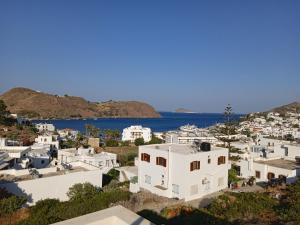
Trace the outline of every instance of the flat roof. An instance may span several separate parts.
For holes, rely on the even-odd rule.
[[[3,174],[0,175],[0,184],[5,183],[13,182],[17,182],[21,181],[37,179],[37,178],[35,178],[29,174],[28,174],[17,176],[9,174],[5,174],[5,170],[1,170],[3,171]],[[64,175],[70,173],[89,171],[83,167],[77,166],[79,167],[73,167],[72,169],[68,170],[62,170],[51,172],[49,172],[41,175],[43,176],[39,178],[38,179],[55,176]],[[29,170],[27,169],[21,169],[24,170]],[[35,169],[38,171],[39,171],[39,169]],[[54,168],[56,167],[52,167],[50,168]]]
[[[254,161],[255,163],[264,164],[270,166],[286,169],[290,170],[294,170],[298,168],[300,169],[300,167],[295,161],[280,159],[275,159],[273,160],[268,160],[264,161],[260,160],[258,161]]]
[[[29,146],[3,146],[5,147],[0,147],[0,150],[3,151],[11,153],[20,153],[27,150],[29,150],[32,148]]]
[[[137,177],[138,175],[138,167],[136,166],[123,166],[125,167],[114,168],[119,171],[124,171],[129,172],[136,175]]]
[[[60,222],[52,224],[53,225],[154,225],[156,224],[152,223],[146,219],[127,209],[119,205],[114,207],[113,207],[102,210],[74,218]]]
[[[171,150],[171,152],[182,154],[186,154],[184,155],[191,154],[204,152],[208,152],[208,151],[204,151],[198,150],[198,149],[195,145],[183,144],[177,144],[171,143],[173,144],[168,143],[170,144],[163,144],[145,145],[141,146],[142,149],[154,149],[166,151]],[[210,151],[227,150],[226,148],[218,147],[211,145],[211,149]]]

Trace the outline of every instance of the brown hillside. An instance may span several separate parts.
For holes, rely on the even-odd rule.
[[[269,111],[272,111],[284,114],[284,113],[289,112],[291,112],[300,113],[300,102],[294,102],[292,103],[278,107],[274,108],[271,110]]]
[[[153,107],[145,103],[132,101],[116,102],[112,101],[103,103],[92,103],[80,97],[68,96],[60,96],[39,92],[25,88],[14,88],[0,96],[0,98],[4,101],[8,108],[12,113],[16,113],[33,118],[76,118],[80,117],[84,118],[95,117],[159,117],[160,115],[155,111]]]

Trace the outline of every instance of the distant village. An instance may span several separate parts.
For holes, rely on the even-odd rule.
[[[200,205],[201,199],[211,196],[216,196],[225,191],[242,192],[246,190],[251,192],[262,186],[288,185],[297,181],[300,176],[300,113],[288,112],[284,115],[274,112],[255,113],[244,116],[240,121],[231,121],[229,117],[226,123],[204,128],[199,128],[194,125],[184,125],[175,130],[163,132],[152,132],[150,128],[135,125],[125,128],[121,133],[114,130],[109,130],[101,134],[99,129],[91,125],[87,125],[85,133],[70,129],[56,129],[53,124],[45,123],[30,124],[31,122],[14,114],[9,115],[16,120],[19,126],[32,126],[36,132],[36,138],[32,144],[24,146],[22,142],[5,137],[0,137],[0,187],[17,196],[26,196],[26,205],[31,206],[44,199],[54,198],[60,201],[69,201],[69,196],[68,192],[74,185],[88,183],[96,187],[105,189],[108,184],[107,177],[114,180],[114,185],[127,184],[129,193],[136,194],[137,198],[146,195],[161,197],[160,205],[167,207],[173,204],[185,204],[195,201]],[[137,211],[148,206],[142,204],[138,210],[131,206],[124,204],[122,208],[118,208],[119,212],[126,214],[128,210]],[[108,215],[116,213],[115,208]],[[58,224],[70,224],[62,222]],[[105,216],[101,214],[99,218]]]

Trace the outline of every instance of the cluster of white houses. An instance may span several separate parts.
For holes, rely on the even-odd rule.
[[[300,176],[300,145],[286,141],[279,140],[267,138],[259,136],[257,142],[249,144],[246,148],[242,149],[243,154],[238,154],[241,158],[235,163],[240,176],[246,178],[255,177],[257,182],[261,181],[265,182],[277,178],[283,179],[286,183],[291,183],[297,180]],[[235,146],[234,142],[232,146]]]
[[[146,190],[163,197],[182,199],[188,201],[228,188],[228,171],[234,163],[240,177],[245,178],[255,177],[257,182],[265,182],[274,178],[281,178],[290,184],[300,177],[300,146],[290,142],[267,138],[263,135],[259,135],[255,141],[247,139],[245,135],[238,134],[233,136],[242,141],[232,142],[231,146],[239,150],[235,153],[229,153],[228,148],[220,147],[223,142],[219,140],[219,136],[212,135],[209,129],[201,129],[191,125],[183,126],[176,131],[169,131],[160,136],[166,139],[164,144],[159,144],[139,146],[138,156],[135,161],[135,166],[129,167],[119,167],[116,154],[104,152],[96,153],[93,147],[85,148],[78,148],[60,149],[59,139],[76,138],[78,133],[69,129],[65,129],[54,132],[53,125],[37,124],[40,134],[32,146],[14,146],[5,139],[0,139],[0,175],[15,176],[27,176],[17,183],[18,187],[22,189],[33,198],[32,204],[43,198],[53,196],[63,200],[67,199],[66,193],[69,187],[76,183],[90,182],[95,185],[102,187],[102,174],[107,173],[110,169],[115,168],[120,171],[120,181],[130,180],[130,191],[135,192]],[[133,142],[138,138],[143,138],[145,142],[149,142],[152,137],[151,129],[140,126],[131,126],[123,130],[122,140]],[[1,182],[0,187],[11,189],[15,194],[20,194],[13,182],[5,183]],[[32,174],[32,167],[43,177],[37,179],[29,179],[28,175]],[[48,191],[46,187],[55,186],[55,182],[59,184],[55,190]],[[238,160],[231,161],[231,156],[237,156]],[[53,158],[53,152],[57,153],[57,157]],[[37,189],[39,185],[43,188]]]
[[[185,144],[193,144],[196,142],[208,142],[212,144],[216,144],[220,141],[211,134],[210,133],[208,129],[199,128],[194,125],[186,125],[180,127],[179,130],[171,131],[166,132],[165,137],[165,141],[166,143]]]
[[[17,195],[25,195],[28,199],[30,206],[39,200],[47,198],[57,198],[63,201],[68,200],[67,192],[71,186],[77,183],[89,182],[97,186],[102,187],[102,174],[106,173],[111,169],[118,166],[116,154],[106,152],[96,153],[92,147],[84,148],[60,149],[59,141],[60,137],[52,124],[36,124],[39,132],[34,144],[30,146],[19,146],[19,143],[4,138],[0,138],[0,188],[5,188],[9,191]],[[72,138],[77,133],[68,129],[61,132],[65,135],[61,138]]]

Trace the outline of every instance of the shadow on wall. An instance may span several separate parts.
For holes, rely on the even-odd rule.
[[[1,179],[0,182],[0,188],[4,188],[5,189],[9,192],[17,196],[22,196],[26,197],[27,201],[27,204],[26,204],[28,207],[28,203],[32,203],[32,196],[30,193],[29,195],[22,189],[18,186],[18,183],[10,181],[5,179]]]
[[[166,225],[219,225],[231,225],[232,223],[220,218],[218,218],[204,211],[195,209],[191,212],[187,213],[183,213],[177,216],[173,217],[169,219],[165,218],[153,211],[149,210],[143,210],[137,213],[139,214],[139,215],[147,219],[157,225],[165,224]],[[138,223],[133,223],[133,225],[139,225],[138,221],[135,221]]]

